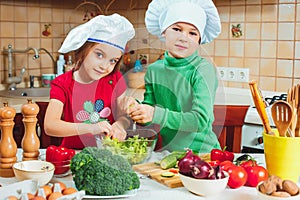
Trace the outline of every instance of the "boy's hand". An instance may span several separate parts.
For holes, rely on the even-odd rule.
[[[143,123],[151,122],[153,118],[154,111],[154,107],[146,104],[136,104],[138,105],[131,106],[128,111],[129,111],[128,115],[132,118],[132,120],[136,121],[138,123],[145,124]]]

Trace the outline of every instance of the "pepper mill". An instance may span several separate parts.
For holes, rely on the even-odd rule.
[[[25,129],[25,131],[21,144],[23,151],[23,160],[37,160],[39,156],[40,141],[37,135],[36,131],[37,117],[36,117],[39,111],[39,106],[30,99],[29,98],[27,103],[22,105],[21,110],[21,111],[23,115],[23,119],[22,119]]]
[[[0,108],[0,124],[1,130],[0,151],[0,176],[3,177],[13,177],[14,175],[13,168],[12,170],[12,165],[16,162],[17,158],[16,156],[17,152],[17,145],[13,137],[14,118],[16,114],[16,112],[14,108],[8,106],[8,103],[4,103],[4,107]]]

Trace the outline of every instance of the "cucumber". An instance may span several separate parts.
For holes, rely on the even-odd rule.
[[[164,169],[168,169],[174,167],[176,167],[177,163],[177,161],[184,157],[186,155],[186,151],[173,151],[172,153],[168,155],[161,159],[160,164],[161,168]]]
[[[179,160],[183,158],[186,154],[186,151],[173,151],[171,154],[175,155],[177,160]]]
[[[168,172],[164,172],[160,175],[163,177],[171,178],[172,177],[176,175],[172,172],[166,171]]]
[[[160,165],[160,161],[155,161],[154,164],[156,165]]]
[[[175,166],[177,162],[177,159],[175,155],[171,154],[170,154],[166,156],[160,161],[160,167],[163,169],[167,169],[171,168]]]

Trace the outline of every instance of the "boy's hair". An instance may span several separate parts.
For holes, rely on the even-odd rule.
[[[84,60],[90,51],[95,45],[99,44],[100,43],[90,42],[86,41],[79,49],[75,50],[74,59],[75,57],[75,67],[74,69],[75,71],[79,69],[79,68],[82,64]],[[123,54],[116,64],[114,68],[114,70],[117,69],[119,69],[123,59]]]

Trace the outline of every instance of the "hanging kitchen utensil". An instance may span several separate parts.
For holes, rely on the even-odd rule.
[[[279,134],[281,137],[285,137],[289,127],[293,119],[293,109],[291,105],[287,102],[286,101],[278,100],[272,105],[271,110],[273,120],[278,130]]]
[[[265,104],[262,96],[258,89],[256,81],[250,81],[249,84],[251,92],[255,106],[262,121],[264,128],[266,132],[266,133],[270,134],[274,134],[274,133],[271,128],[267,114],[265,108]]]
[[[298,84],[288,89],[287,96],[287,102],[292,106],[294,111],[294,116],[293,114],[294,120],[293,118],[291,125],[290,123],[290,128],[293,133],[293,135],[298,137],[300,132],[299,133],[300,127],[300,120],[299,118],[300,114],[300,110],[299,108],[300,104],[299,100],[300,100],[299,96],[300,94],[300,85]]]
[[[296,124],[295,133],[294,133],[296,137],[299,137],[300,135],[300,117],[299,119],[300,115],[300,86],[298,83],[296,86],[296,92],[297,94],[295,95],[296,105]]]

